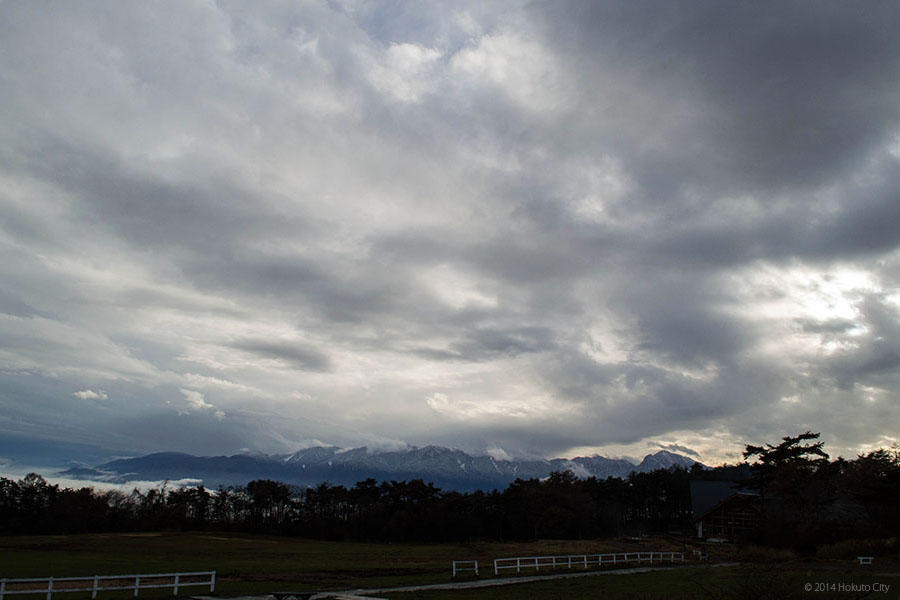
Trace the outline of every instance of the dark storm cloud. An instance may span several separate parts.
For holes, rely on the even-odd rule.
[[[710,283],[686,273],[653,271],[648,269],[640,281],[631,282],[622,292],[621,302],[637,319],[638,349],[667,356],[671,361],[690,363],[709,361],[727,364],[731,363],[732,357],[750,343],[753,333],[751,329],[732,316],[721,314],[716,307],[726,293]]]
[[[530,285],[550,284],[554,280],[564,281],[588,268],[588,257],[573,255],[560,248],[553,245],[557,240],[546,239],[548,245],[536,244],[523,235],[523,239],[515,239],[497,240],[491,243],[473,248],[468,255],[469,260],[490,275],[503,278],[517,284]]]
[[[900,243],[900,233],[891,224],[900,218],[899,179],[892,159],[872,167],[867,165],[865,183],[836,181],[835,189],[822,194],[830,198],[813,198],[806,194],[798,194],[762,215],[727,221],[707,221],[708,215],[698,215],[696,221],[659,229],[660,240],[648,243],[648,259],[694,263],[699,266],[726,266],[746,263],[755,259],[780,260],[796,257],[813,260],[830,260],[883,253],[895,249]]]
[[[900,375],[900,310],[877,295],[868,295],[861,304],[862,318],[853,325],[863,330],[860,334],[849,337],[852,343],[831,356],[824,364],[824,373],[834,378],[838,385],[846,390],[858,385],[875,385],[891,389]]]
[[[664,95],[671,104],[691,103],[683,122],[664,123],[662,143],[680,146],[655,146],[638,158],[643,164],[640,180],[652,182],[648,187],[680,190],[686,185],[714,184],[718,189],[755,191],[819,185],[846,174],[892,133],[883,126],[898,119],[895,83],[900,70],[895,30],[900,18],[891,2],[877,2],[860,7],[838,2],[820,3],[814,7],[802,2],[744,3],[677,2],[651,8],[645,3],[595,3],[577,1],[535,4],[551,43],[578,61],[575,68],[591,77],[611,71],[644,91]],[[596,100],[611,91],[605,86],[595,88]]]
[[[415,354],[431,360],[470,361],[489,361],[499,357],[544,352],[554,349],[556,345],[553,339],[553,332],[549,329],[541,327],[521,327],[503,330],[491,328],[476,329],[463,334],[463,339],[452,343],[445,349],[420,348],[413,350]]]
[[[699,457],[700,456],[698,452],[688,447],[682,445],[674,444],[670,444],[656,443],[656,446],[664,450],[684,454],[691,456]]]
[[[294,235],[308,232],[307,220],[293,216],[265,214],[263,197],[220,172],[202,174],[195,180],[174,180],[160,173],[142,170],[101,149],[75,145],[64,139],[37,131],[16,152],[6,151],[11,157],[4,160],[6,169],[22,172],[54,185],[76,197],[76,210],[87,223],[112,228],[132,244],[216,254],[225,253],[234,243],[260,235],[275,239],[288,234]]]
[[[20,299],[1,290],[0,291],[0,313],[20,317],[43,316],[48,316],[47,314],[37,310]]]
[[[199,413],[181,414],[151,411],[127,418],[112,419],[106,424],[115,431],[120,438],[131,438],[141,451],[149,452],[156,448],[179,448],[186,452],[202,456],[226,455],[236,453],[236,450],[253,443],[252,434],[243,423],[221,422]],[[148,430],[153,432],[153,438],[147,435]]]
[[[854,321],[843,319],[835,319],[820,321],[809,319],[798,319],[794,322],[805,332],[829,334],[843,334],[853,329],[858,325]]]
[[[499,223],[491,239],[472,239],[457,232],[444,233],[437,231],[394,234],[371,241],[375,250],[402,264],[431,265],[452,262],[461,263],[491,279],[503,281],[526,292],[542,290],[539,286],[556,284],[562,286],[588,274],[608,260],[611,254],[620,252],[606,235],[594,233],[587,237],[577,224],[572,224],[571,228],[560,228],[551,235],[541,231],[520,231],[506,229]],[[533,223],[535,228],[544,229],[545,223]]]
[[[223,248],[223,253],[216,255],[197,255],[185,262],[185,272],[194,282],[211,289],[223,289],[253,295],[271,294],[280,296],[301,294],[312,289],[321,290],[323,286],[333,287],[325,270],[320,263],[301,254],[285,256],[273,255],[258,251],[241,249],[242,248]]]
[[[326,372],[331,370],[331,361],[327,355],[313,348],[300,344],[253,339],[245,339],[232,343],[231,347],[264,357],[282,361],[292,368],[304,371]]]

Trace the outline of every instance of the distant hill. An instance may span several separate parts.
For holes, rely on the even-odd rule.
[[[255,479],[270,479],[301,486],[315,485],[324,481],[349,486],[370,477],[380,481],[422,479],[442,488],[464,491],[482,489],[504,488],[515,479],[543,478],[555,471],[569,470],[579,477],[625,477],[633,471],[644,472],[678,466],[688,468],[697,461],[665,450],[647,456],[637,465],[625,459],[611,459],[600,456],[545,460],[497,460],[489,456],[472,456],[460,450],[434,446],[392,451],[371,451],[366,448],[311,447],[288,455],[241,454],[230,456],[200,457],[179,453],[160,453],[106,462],[91,469],[81,467],[64,471],[60,475],[64,476],[123,483],[139,480],[160,480],[199,479],[208,487],[245,483]]]

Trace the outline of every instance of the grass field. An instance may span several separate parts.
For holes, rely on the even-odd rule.
[[[788,568],[777,568],[770,565],[688,569],[624,575],[606,575],[467,590],[377,594],[390,600],[435,600],[448,598],[456,600],[776,600],[879,598],[900,599],[900,576],[858,572],[851,568],[841,571],[817,568],[813,565],[796,564]],[[889,587],[887,592],[846,591],[847,584],[861,586],[868,585],[870,591],[876,585]],[[806,584],[819,585],[819,591],[814,586],[806,592]],[[836,588],[842,583],[846,585],[844,591]],[[832,583],[835,589],[827,591]]]
[[[709,597],[703,594],[704,588],[725,583],[732,574],[731,570],[689,569],[691,570],[666,571],[627,575],[608,575],[579,578],[550,580],[544,582],[465,590],[400,593],[385,593],[378,596],[396,600],[436,600],[440,598],[451,598],[455,600],[494,600],[599,599],[608,600],[645,598],[662,599]]]
[[[485,565],[495,557],[511,556],[610,552],[652,548],[638,543],[583,541],[544,541],[529,543],[415,544],[394,544],[315,541],[285,537],[214,533],[137,533],[46,536],[0,537],[0,576],[8,578],[25,577],[52,577],[217,570],[217,592],[223,595],[287,590],[326,589],[345,589],[357,587],[376,587],[449,581],[451,560],[478,559]],[[61,598],[79,600],[78,594],[67,594]],[[681,549],[670,545],[666,549]]]
[[[450,562],[454,559],[477,559],[482,562],[482,579],[494,576],[486,566],[496,557],[531,555],[556,555],[643,550],[681,550],[685,548],[664,540],[546,541],[527,543],[421,544],[375,544],[317,541],[283,537],[212,533],[147,533],[50,536],[0,537],[0,577],[55,577],[214,570],[218,573],[216,595],[227,596],[268,592],[388,587],[450,582]],[[854,598],[853,594],[802,593],[804,582],[825,582],[872,582],[872,572],[853,567],[847,561],[809,564],[793,561],[786,570],[781,563],[739,568],[696,569],[628,575],[608,575],[472,590],[378,594],[396,600],[428,600],[440,598],[463,600],[562,598],[646,599],[766,597],[746,591],[749,583],[765,584],[779,592],[771,598]],[[891,588],[889,593],[870,596],[897,599],[900,579],[878,574]],[[99,600],[115,600],[131,597],[131,592],[102,592]],[[171,591],[141,591],[141,597],[170,597]],[[89,594],[59,594],[61,600],[84,600]],[[881,565],[880,572],[887,570],[900,571],[900,565]],[[188,594],[205,594],[203,587],[186,590]],[[29,600],[39,596],[17,596]],[[795,590],[801,595],[784,595]]]

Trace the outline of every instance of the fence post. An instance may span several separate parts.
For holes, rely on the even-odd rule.
[[[96,574],[93,578],[92,593],[91,598],[93,599],[91,600],[96,599],[98,592],[98,577]]]
[[[4,579],[0,579],[0,600],[3,600],[3,597],[5,592],[6,582],[6,578],[2,578]]]
[[[47,600],[51,600],[52,594],[53,583],[53,579],[51,576],[48,580],[48,584],[46,598]]]
[[[134,591],[134,597],[137,598],[139,594],[140,582],[140,575],[136,575]]]
[[[517,573],[520,573],[521,569],[521,565],[520,561],[521,559],[517,557],[516,560],[517,561],[516,563]]]
[[[173,591],[173,596],[177,596],[179,583],[179,579],[180,575],[179,574],[175,574],[174,586]]]
[[[210,593],[214,592],[216,577],[216,573],[214,570],[211,575],[210,588]]]
[[[494,559],[493,563],[494,565],[494,571],[495,575],[498,575],[499,573],[498,564],[498,560],[500,559]]]

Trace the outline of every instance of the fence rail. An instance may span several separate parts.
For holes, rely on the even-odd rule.
[[[478,560],[452,560],[452,576],[454,577],[461,572],[473,572],[477,577],[478,573]]]
[[[591,566],[597,566],[647,562],[684,562],[684,552],[652,552],[638,552],[552,556],[538,556],[499,558],[494,560],[494,572],[497,576],[503,569],[515,569],[517,573],[524,569],[532,568],[538,571],[542,568],[587,568]]]
[[[4,600],[4,596],[30,594],[46,594],[46,600],[51,600],[53,593],[84,592],[91,592],[91,598],[96,599],[99,591],[133,590],[135,599],[141,589],[173,588],[173,596],[177,596],[179,588],[194,586],[209,586],[211,593],[215,591],[216,571],[205,571],[203,572],[191,572],[102,576],[45,578],[0,579],[0,600]],[[79,586],[80,582],[90,584],[86,586]],[[28,584],[44,584],[40,587]]]

